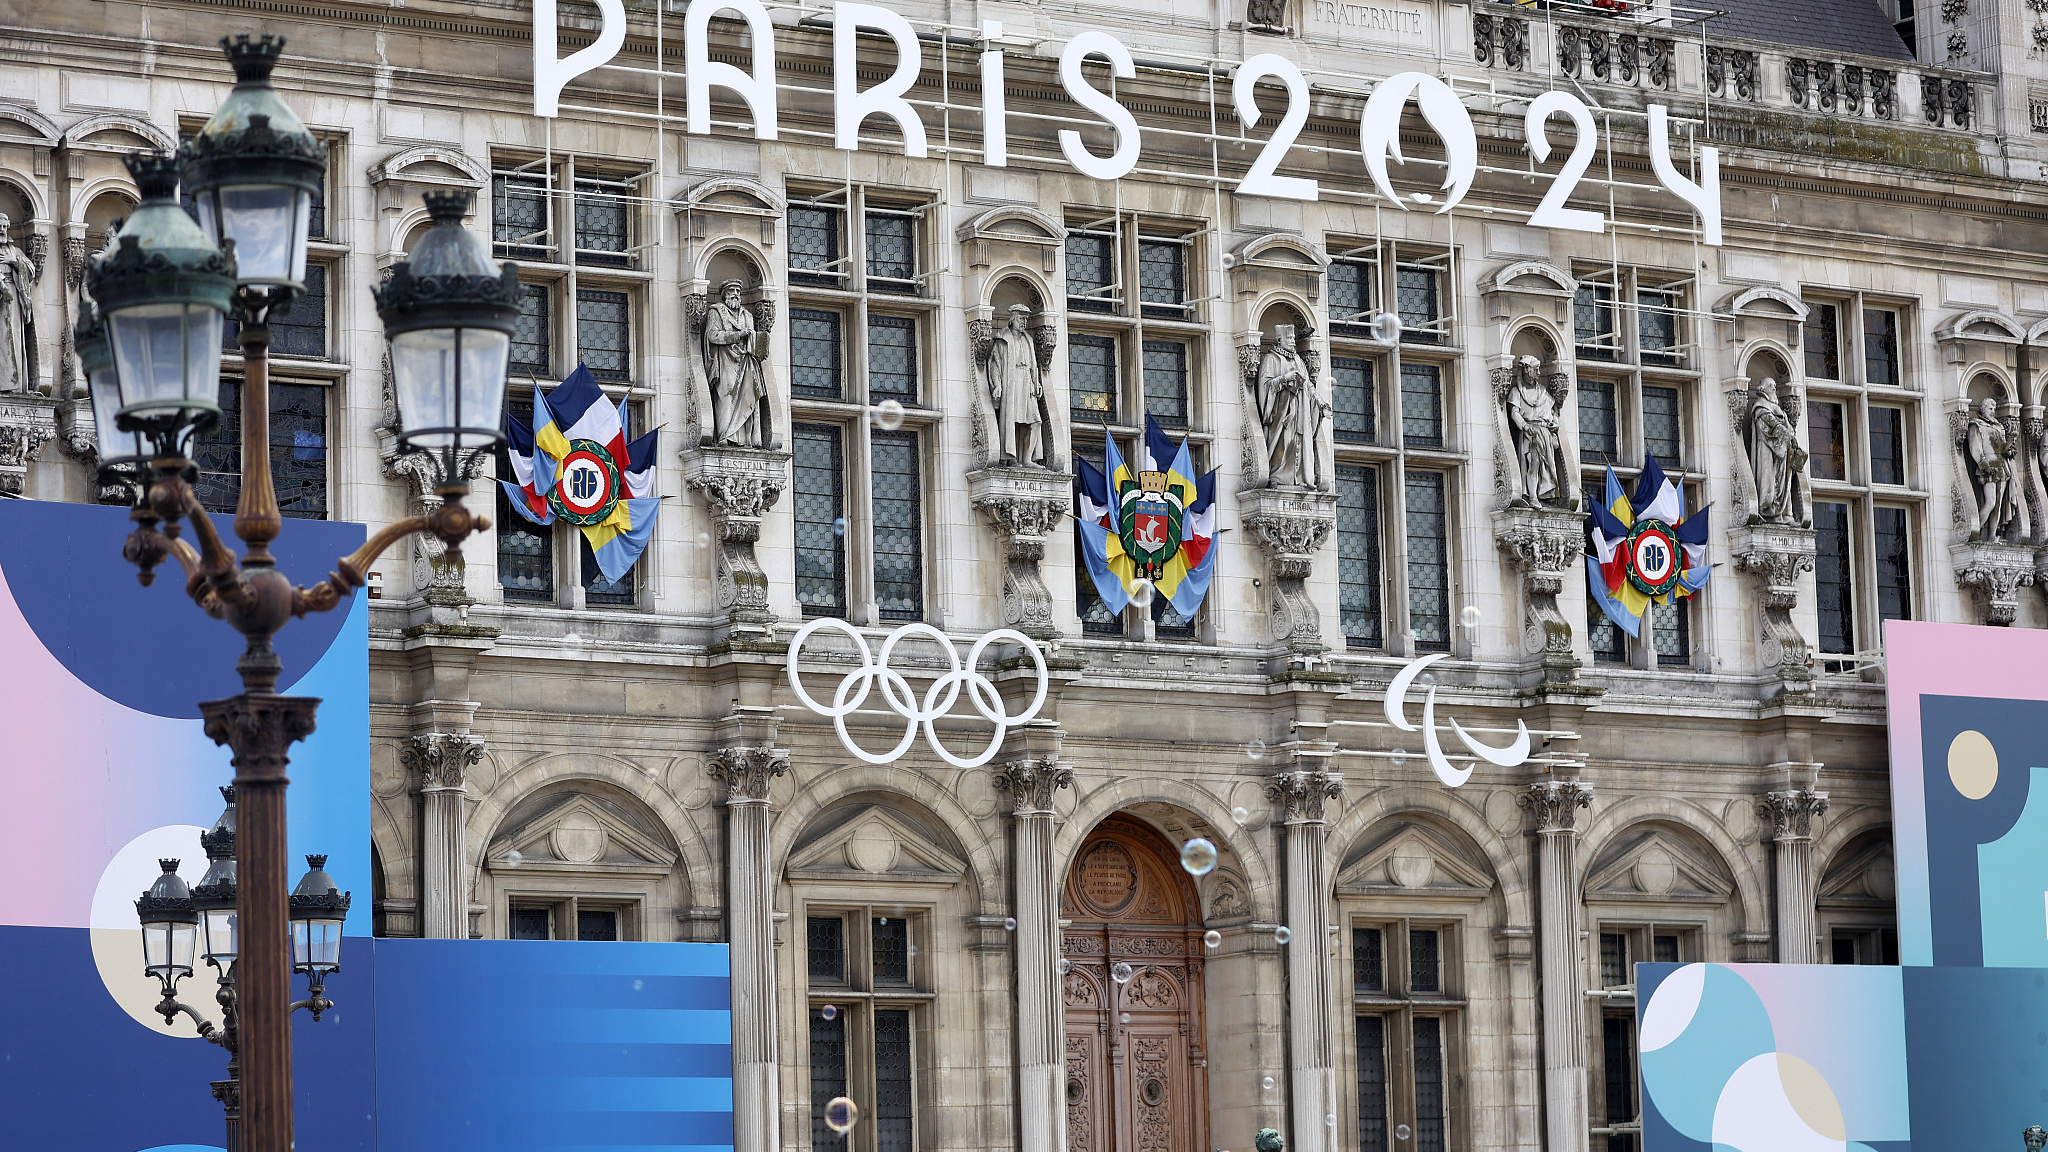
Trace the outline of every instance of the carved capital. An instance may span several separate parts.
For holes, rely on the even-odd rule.
[[[1575,833],[1578,809],[1589,808],[1593,797],[1593,788],[1591,784],[1575,779],[1551,778],[1532,783],[1516,799],[1520,807],[1531,812],[1536,817],[1536,831],[1540,833]]]
[[[1815,820],[1828,810],[1830,794],[1809,788],[1766,792],[1758,801],[1757,812],[1760,819],[1768,820],[1771,827],[1771,838],[1775,840],[1804,839],[1810,838]]]
[[[483,740],[468,734],[435,732],[413,735],[401,752],[402,763],[416,776],[418,791],[462,790],[465,786],[467,769],[480,761],[484,750]]]
[[[1327,802],[1343,795],[1343,779],[1337,772],[1302,769],[1281,771],[1273,775],[1265,786],[1264,793],[1268,801],[1285,804],[1285,822],[1291,824],[1324,822]]]
[[[993,773],[992,782],[998,791],[1010,797],[1013,814],[1020,816],[1051,814],[1057,790],[1073,785],[1074,771],[1053,757],[1045,757],[1012,761],[999,766]]]
[[[314,732],[318,698],[246,694],[200,703],[206,736],[231,749],[238,782],[253,780],[281,781],[288,761],[288,747]]]
[[[728,746],[714,750],[707,770],[714,778],[724,780],[727,786],[726,803],[767,803],[773,777],[789,774],[790,756],[787,750],[769,747]]]

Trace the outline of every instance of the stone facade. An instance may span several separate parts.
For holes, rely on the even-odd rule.
[[[860,1148],[976,1152],[1074,1147],[1082,1107],[1145,1121],[1149,1078],[1118,1096],[1076,1063],[1055,1007],[1101,991],[1065,968],[1063,893],[1097,826],[1118,815],[1171,844],[1207,836],[1221,860],[1194,888],[1204,932],[1198,1041],[1163,1078],[1212,1147],[1246,1148],[1270,1126],[1295,1150],[1628,1148],[1635,1103],[1606,1062],[1632,1049],[1633,961],[1882,961],[1895,950],[1881,669],[1885,617],[2048,627],[2044,432],[2043,145],[2020,111],[2048,69],[1992,23],[1971,24],[1965,59],[1929,42],[1922,61],[1801,49],[1484,4],[1168,6],[982,3],[946,58],[954,111],[926,108],[932,156],[905,158],[885,118],[859,152],[832,150],[824,100],[784,102],[780,141],[757,141],[722,88],[711,133],[685,130],[682,17],[632,4],[627,65],[571,84],[552,123],[533,117],[526,4],[301,4],[292,15],[180,0],[139,7],[41,0],[0,18],[0,206],[18,250],[61,265],[30,280],[34,379],[0,399],[0,492],[61,501],[101,499],[68,334],[80,260],[133,203],[119,154],[177,143],[228,91],[213,39],[249,27],[291,35],[278,83],[332,155],[313,256],[325,289],[271,368],[293,396],[297,510],[378,525],[406,516],[420,492],[385,466],[391,436],[372,287],[415,238],[428,189],[478,189],[477,221],[538,290],[512,393],[589,362],[641,429],[664,426],[656,536],[624,588],[587,578],[571,531],[526,531],[509,515],[458,562],[410,546],[383,557],[372,584],[372,776],[380,932],[730,941],[741,1152],[815,1148],[812,1098],[838,1075],[878,1125]],[[788,688],[789,635],[820,608],[869,632],[921,620],[960,641],[1011,626],[1042,646],[1048,699],[983,767],[953,768],[920,740],[885,767],[859,760]],[[1401,211],[1365,191],[1355,96],[1320,96],[1287,169],[1323,182],[1313,203],[1231,194],[1252,155],[1237,127],[1197,61],[1271,51],[1361,78],[1441,69],[1479,125],[1482,172],[1456,212]],[[1146,403],[1218,478],[1215,582],[1195,619],[1092,608],[1069,528],[1071,458],[1101,461],[1105,424],[1131,456]],[[1578,523],[1610,460],[1630,473],[1649,450],[1714,519],[1705,592],[1630,642],[1588,615]],[[1615,110],[1618,234],[1529,228],[1522,116],[1553,61]],[[1116,31],[1146,65],[1120,92],[1148,131],[1141,169],[1114,183],[1079,176],[1034,114],[1073,116],[1057,94],[1056,44],[1091,25]],[[1538,759],[1446,790],[1382,705],[1405,661],[1434,651],[1439,706],[1470,727],[1537,732]],[[1285,324],[1314,370],[1316,485],[1272,484],[1244,368]],[[1046,468],[1000,461],[977,341],[1017,306],[1044,349]],[[759,444],[717,444],[700,336],[707,299],[732,279],[761,323]],[[1642,107],[1696,119],[1711,100],[1727,238],[1703,247],[1682,204],[1650,188]],[[1965,416],[1988,400],[2019,448],[2009,464],[2030,536],[1977,539]],[[1528,356],[1557,408],[1566,478],[1527,500],[1498,384]],[[1791,522],[1760,522],[1747,436],[1756,383],[1770,377],[1804,451]],[[985,164],[972,42],[982,19],[1002,21],[1012,119],[1009,164]],[[773,9],[785,83],[827,84],[832,32]],[[1394,177],[1406,196],[1438,182],[1425,144]],[[864,712],[849,727],[867,749],[886,749],[902,729]],[[805,682],[824,701],[846,669],[819,658]],[[967,721],[939,732],[957,756],[988,737]],[[922,101],[941,99],[938,47],[927,43]],[[564,53],[597,24],[565,7]],[[1013,711],[1029,671],[992,677]],[[1374,334],[1378,312],[1401,314],[1399,339]],[[937,668],[922,640],[901,663]]]

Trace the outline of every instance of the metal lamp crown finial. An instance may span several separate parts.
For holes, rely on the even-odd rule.
[[[328,859],[327,855],[309,855],[305,857],[309,870],[317,872],[325,870],[325,865]]]
[[[180,865],[181,860],[176,858],[160,858],[158,862],[163,873],[170,874],[174,874]]]
[[[277,34],[263,33],[253,39],[249,33],[240,33],[222,37],[220,45],[236,75],[238,83],[246,84],[267,82],[286,44],[286,37]]]
[[[423,201],[430,218],[434,224],[453,223],[459,224],[468,216],[473,199],[473,193],[467,189],[452,189],[448,190],[429,190],[423,193]]]
[[[123,158],[124,164],[137,185],[143,202],[175,200],[180,178],[180,169],[177,155],[168,151],[159,149],[132,153]]]

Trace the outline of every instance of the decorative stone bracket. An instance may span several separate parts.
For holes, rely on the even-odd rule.
[[[1317,655],[1327,650],[1321,635],[1319,614],[1304,585],[1312,571],[1314,556],[1335,529],[1337,496],[1333,493],[1295,487],[1269,487],[1242,492],[1240,521],[1267,554],[1274,586],[1269,595],[1270,640],[1297,655]]]
[[[1790,618],[1797,601],[1797,579],[1800,572],[1814,570],[1817,534],[1814,529],[1787,525],[1760,525],[1733,529],[1730,533],[1730,554],[1738,570],[1754,576],[1765,589],[1761,602],[1759,660],[1763,671],[1776,674],[1785,691],[1803,691],[1810,687],[1814,673],[1810,666],[1811,648]]]
[[[2041,578],[2037,566],[2042,561],[2032,546],[1988,542],[1964,542],[1951,545],[1950,553],[1959,586],[1973,590],[1980,623],[1992,626],[2009,626],[2014,623],[2018,606],[2018,590],[2035,584]]]
[[[765,640],[772,634],[776,617],[769,601],[769,581],[756,556],[762,514],[775,504],[787,485],[791,453],[749,448],[700,446],[684,454],[685,483],[703,494],[718,530],[714,568],[716,602],[726,614],[734,635]]]
[[[1563,684],[1576,680],[1580,663],[1573,651],[1573,627],[1557,604],[1567,578],[1582,567],[1579,562],[1585,553],[1582,520],[1577,514],[1561,510],[1514,508],[1494,513],[1495,543],[1522,576],[1524,608],[1523,629],[1525,652],[1541,656],[1544,684]]]
[[[1053,597],[1043,581],[1041,567],[1047,540],[1071,507],[1072,476],[1033,467],[994,466],[968,473],[972,505],[986,515],[1000,537],[1006,558],[1000,599],[1004,624],[1036,639],[1052,640],[1059,634],[1053,618]]]
[[[31,393],[12,397],[0,405],[0,492],[8,496],[22,496],[25,490],[27,466],[45,444],[57,436],[54,402]]]

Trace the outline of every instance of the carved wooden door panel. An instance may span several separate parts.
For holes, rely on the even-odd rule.
[[[1112,818],[1094,831],[1078,853],[1064,889],[1062,915],[1072,923],[1062,936],[1068,969],[1063,977],[1069,1152],[1183,1152],[1207,1148],[1206,1054],[1203,1040],[1199,903],[1169,844],[1146,824],[1127,818]]]

